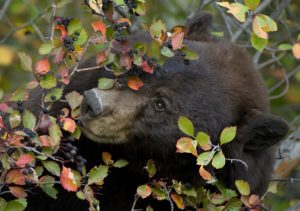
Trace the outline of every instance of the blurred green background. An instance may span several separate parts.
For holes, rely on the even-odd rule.
[[[269,48],[260,54],[251,47],[249,32],[251,25],[235,40],[236,44],[246,49],[253,56],[253,60],[261,73],[270,92],[271,104],[271,108],[272,112],[285,118],[291,125],[291,133],[300,126],[300,64],[299,60],[295,59],[291,51],[278,51],[278,44],[286,43],[293,44],[300,41],[297,38],[300,32],[300,5],[299,0],[262,0],[266,5],[262,13],[270,16],[277,22],[279,30],[270,36]],[[38,52],[38,48],[43,42],[47,41],[47,37],[51,34],[51,5],[60,2],[52,0],[0,0],[0,88],[6,93],[11,93],[17,88],[26,84],[29,80],[31,76],[21,68],[17,52],[25,52],[32,56],[34,62],[41,58]],[[239,23],[222,9],[216,5],[216,1],[204,0],[147,0],[147,16],[140,18],[134,18],[136,24],[132,27],[134,31],[149,25],[154,18],[159,18],[165,21],[169,29],[176,25],[184,25],[188,18],[192,18],[194,14],[202,10],[211,12],[214,16],[214,23],[212,31],[216,35],[231,39],[234,34],[241,29],[242,25]],[[83,0],[74,0],[65,6],[56,10],[56,15],[66,17],[70,16],[83,21],[87,30],[91,30],[90,22],[98,18],[97,16],[91,14],[89,9],[83,4]],[[280,184],[278,195],[269,198],[269,205],[271,205],[273,210],[284,210],[299,203],[299,188],[298,194],[286,194],[290,191],[286,187],[287,181]],[[299,167],[293,173],[299,175]],[[93,49],[88,53],[93,54]],[[288,84],[286,81],[288,75]]]

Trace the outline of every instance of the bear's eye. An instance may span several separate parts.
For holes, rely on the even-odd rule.
[[[163,111],[166,109],[166,104],[164,100],[162,99],[158,99],[154,102],[154,106],[155,110],[162,112]]]

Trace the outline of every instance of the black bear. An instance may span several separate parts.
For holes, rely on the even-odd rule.
[[[129,89],[121,90],[114,89],[103,91],[96,88],[98,78],[104,75],[111,76],[103,70],[97,70],[75,74],[65,91],[75,90],[86,96],[82,105],[82,128],[84,135],[78,147],[80,152],[88,161],[89,168],[99,163],[101,151],[109,151],[115,159],[122,158],[129,161],[129,165],[124,168],[112,171],[107,179],[99,197],[101,210],[130,210],[134,202],[134,195],[138,186],[148,181],[146,173],[143,169],[148,159],[153,159],[157,167],[157,178],[173,178],[197,186],[203,184],[193,157],[189,155],[176,153],[176,141],[183,135],[177,127],[177,120],[180,115],[186,116],[193,121],[197,131],[203,131],[210,134],[213,143],[217,144],[222,130],[229,126],[237,125],[237,135],[234,141],[224,146],[223,150],[227,158],[244,160],[248,166],[248,170],[239,162],[228,163],[223,171],[215,172],[218,179],[224,182],[228,187],[233,188],[235,179],[243,179],[249,182],[252,193],[262,195],[266,189],[271,176],[274,159],[274,150],[272,146],[280,141],[288,133],[288,125],[280,118],[269,114],[268,96],[262,80],[259,74],[255,69],[248,54],[243,50],[225,40],[218,40],[209,35],[209,28],[211,24],[211,16],[203,13],[188,23],[189,32],[184,43],[199,54],[199,60],[192,62],[188,65],[184,64],[181,59],[175,57],[167,61],[160,76],[146,74],[142,79],[145,85],[137,92]],[[74,194],[60,191],[57,201],[43,195],[35,195],[30,197],[28,210],[88,210],[88,203],[78,200]],[[144,210],[148,203],[152,203],[153,210],[169,210],[168,203],[138,200],[134,208]],[[57,113],[63,105],[56,104],[51,112]],[[142,35],[133,36],[132,40],[144,39]],[[92,60],[87,62],[84,66],[95,66]]]

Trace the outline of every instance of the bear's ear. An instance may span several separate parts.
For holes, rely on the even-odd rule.
[[[263,150],[272,146],[276,144],[281,141],[284,137],[288,133],[289,127],[286,121],[281,118],[274,115],[263,113],[255,109],[253,109],[250,114],[245,117],[243,121],[242,125],[238,131],[238,139],[244,143],[244,151],[256,151]]]
[[[210,30],[212,26],[212,22],[213,18],[212,14],[204,12],[201,12],[195,15],[191,19],[187,21],[186,26],[186,27],[188,31],[186,37],[186,39],[190,40],[201,41],[211,41],[213,38],[210,33]]]

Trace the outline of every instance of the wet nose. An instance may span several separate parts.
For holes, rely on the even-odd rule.
[[[85,91],[83,95],[84,95],[84,99],[86,104],[86,112],[88,112],[91,116],[95,116],[99,115],[102,111],[101,97],[98,95],[96,90],[94,89],[90,89],[92,90]]]

